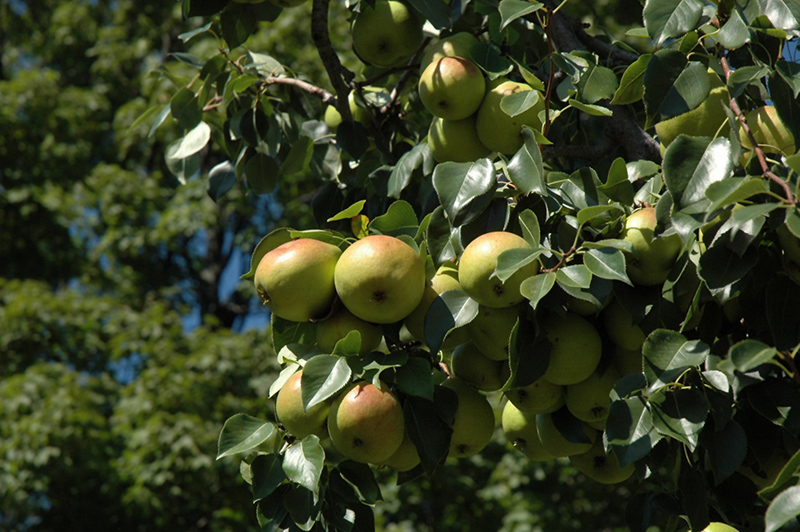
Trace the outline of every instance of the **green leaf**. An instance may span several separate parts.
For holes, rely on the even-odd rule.
[[[746,339],[732,346],[729,350],[728,356],[738,371],[743,372],[748,372],[765,363],[777,356],[778,352],[775,348],[753,339]]]
[[[664,154],[663,172],[667,187],[678,210],[684,210],[688,213],[696,213],[705,212],[710,202],[706,197],[706,191],[715,183],[729,178],[733,169],[731,142],[726,138],[691,137],[680,135],[669,146]]]
[[[433,27],[440,30],[444,29],[448,29],[452,27],[452,23],[450,11],[448,4],[437,0],[409,0],[410,4],[423,15],[426,20],[430,22]]]
[[[796,481],[796,477],[800,472],[800,451],[798,451],[786,462],[772,484],[759,491],[759,496],[766,500],[772,499],[790,483],[794,484]]]
[[[270,76],[284,76],[286,72],[282,64],[275,58],[269,55],[248,51],[247,55],[250,60],[250,64],[247,64],[246,69],[251,71],[255,71],[260,78],[266,78]]]
[[[543,250],[539,249],[515,248],[505,250],[498,255],[497,259],[497,263],[494,274],[501,282],[505,282],[517,271],[537,259]]]
[[[370,222],[369,227],[371,232],[399,237],[401,235],[406,235],[412,238],[416,236],[418,230],[419,224],[416,214],[412,205],[404,200],[399,200],[392,203],[387,210],[385,214],[377,217]]]
[[[411,357],[405,364],[396,369],[395,376],[395,382],[400,390],[406,394],[421,397],[428,400],[433,401],[434,388],[433,377],[431,373],[431,366],[429,361],[421,357]]]
[[[360,353],[362,340],[360,331],[355,330],[350,330],[344,338],[339,339],[334,346],[331,354],[338,357],[356,356]]]
[[[430,476],[448,454],[452,430],[451,425],[454,417],[458,402],[454,391],[438,386],[435,389],[434,401],[430,401],[420,397],[414,396],[407,397],[403,404],[406,432],[418,451],[422,467]]]
[[[625,257],[622,251],[612,248],[590,249],[583,256],[584,264],[592,274],[605,279],[622,281],[623,283],[633,286],[626,272]]]
[[[717,485],[732,475],[742,464],[747,454],[747,434],[740,424],[733,420],[729,420],[721,430],[706,430],[701,433],[701,444],[707,451],[712,472]]]
[[[588,222],[598,217],[602,217],[607,220],[609,211],[617,211],[621,213],[625,212],[623,208],[618,204],[611,204],[607,205],[601,205],[585,207],[577,213],[578,225],[584,225]]]
[[[247,5],[234,2],[231,2],[221,14],[220,20],[222,35],[231,50],[243,44],[255,30],[257,27],[258,20],[252,16]]]
[[[522,194],[528,194],[532,193],[545,194],[546,190],[544,175],[544,170],[542,158],[534,132],[530,127],[522,127],[522,134],[524,141],[523,145],[513,156],[507,166],[509,178]]]
[[[770,71],[767,67],[761,66],[744,66],[733,71],[727,81],[727,85],[729,93],[732,98],[737,98],[742,95],[750,84],[768,75]]]
[[[351,486],[357,495],[360,501],[368,505],[373,505],[382,499],[380,488],[376,480],[373,472],[369,465],[347,460],[339,464],[336,469],[343,480]]]
[[[743,46],[751,40],[749,25],[747,20],[743,17],[743,13],[738,9],[732,9],[729,18],[716,34],[715,39],[725,48],[731,50],[735,50]]]
[[[768,187],[764,179],[757,177],[731,177],[711,184],[705,192],[706,197],[711,203],[707,208],[707,212],[711,213],[728,206],[750,198],[753,196],[768,192]]]
[[[260,153],[256,153],[248,159],[245,165],[245,174],[248,185],[256,194],[267,194],[272,192],[277,185],[280,172],[279,164],[273,158],[268,155]]]
[[[217,202],[236,184],[237,180],[235,169],[233,165],[230,161],[225,161],[213,167],[209,173],[209,182],[207,191],[209,196],[213,201]]]
[[[193,129],[189,131],[180,139],[175,152],[170,155],[174,159],[184,159],[198,152],[206,146],[210,140],[211,130],[210,126],[204,122],[199,122]]]
[[[530,301],[531,307],[535,309],[542,298],[552,289],[555,284],[557,276],[555,272],[547,272],[549,273],[538,274],[524,280],[520,286],[520,290],[523,296]]]
[[[289,480],[296,483],[318,496],[320,478],[324,467],[325,453],[317,436],[312,434],[293,444],[285,451],[282,467]]]
[[[622,468],[646,456],[663,437],[655,428],[650,411],[643,397],[633,397],[613,400],[610,406],[605,430],[609,448],[615,452]]]
[[[534,12],[543,8],[544,4],[537,2],[532,2],[525,0],[501,0],[498,6],[498,10],[500,14],[501,19],[499,31],[503,31],[508,24],[519,18]]]
[[[709,411],[709,404],[702,391],[696,388],[685,388],[672,391],[662,390],[650,397],[650,404],[654,426],[661,434],[678,440],[687,445],[690,451],[694,451],[699,441],[699,436],[705,425],[705,421]]]
[[[697,61],[687,61],[683,54],[674,50],[662,50],[653,55],[647,66],[644,78],[645,91],[644,98],[648,119],[662,120],[680,115],[696,108],[708,98],[711,87],[706,65]]]
[[[800,26],[800,2],[797,0],[763,0],[763,12],[774,26],[776,28],[788,31],[797,30]]]
[[[256,447],[268,439],[276,429],[273,424],[245,414],[239,413],[227,419],[221,431],[218,441],[218,451],[217,460],[226,456],[246,452]]]
[[[588,67],[581,76],[576,85],[581,101],[587,104],[594,104],[600,100],[612,98],[618,87],[619,83],[615,73],[609,68],[595,64],[590,62]],[[603,107],[598,107],[610,116],[611,111]]]
[[[610,103],[612,105],[627,105],[638,101],[642,99],[644,94],[644,77],[646,69],[652,54],[643,54],[637,60],[627,67],[620,81],[620,83]]]
[[[557,279],[560,285],[570,287],[581,289],[587,289],[590,287],[592,279],[592,274],[588,268],[583,264],[579,264],[575,265],[570,265],[559,268],[556,273]]]
[[[539,221],[535,213],[531,209],[527,209],[518,214],[518,216],[523,238],[534,248],[538,248],[540,244],[540,238],[541,238]]]
[[[716,245],[709,248],[700,257],[698,273],[710,289],[720,289],[739,281],[753,268],[758,261],[758,253],[749,248],[742,257],[724,245]]]
[[[766,316],[774,345],[779,350],[793,350],[800,342],[800,322],[797,311],[800,306],[800,287],[792,280],[784,276],[777,276],[767,283],[765,295],[766,311]]]
[[[783,60],[779,60],[775,66],[777,72],[786,84],[792,89],[795,100],[800,92],[800,64]]]
[[[606,107],[598,105],[587,104],[575,99],[569,99],[568,102],[569,106],[573,107],[581,111],[593,116],[598,116],[609,117],[613,115],[612,111]]]
[[[704,363],[710,351],[708,345],[698,340],[689,340],[678,332],[666,329],[658,329],[648,335],[642,349],[644,361],[644,373],[651,393],[660,387],[669,385],[689,369],[697,367]]]
[[[202,112],[200,108],[200,104],[194,91],[184,87],[179,90],[170,100],[169,106],[171,114],[178,122],[181,128],[188,130],[192,130],[202,123]]]
[[[251,256],[250,266],[250,270],[239,278],[245,280],[254,278],[257,267],[264,255],[281,245],[292,240],[289,228],[279,228],[272,231],[267,235],[262,238],[256,246]]]
[[[257,455],[251,465],[253,493],[253,503],[266,498],[273,494],[283,482],[286,477],[283,468],[283,458],[280,454]]]
[[[698,26],[702,14],[703,4],[700,0],[647,0],[643,10],[644,23],[649,35],[655,42],[655,46],[659,47],[668,39],[681,37]]]
[[[800,514],[800,486],[793,486],[783,491],[772,500],[765,514],[765,521],[766,527],[765,532],[775,532],[794,519]]]
[[[348,219],[359,215],[363,210],[366,200],[361,200],[354,203],[346,209],[343,210],[331,217],[325,221],[330,222]]]
[[[336,134],[336,140],[338,145],[355,159],[359,159],[366,152],[370,145],[370,142],[364,126],[359,122],[349,121],[344,121],[337,127]]]
[[[447,162],[437,165],[433,173],[433,184],[446,215],[453,227],[463,225],[474,219],[489,203],[492,197],[486,193],[493,191],[496,180],[494,167],[489,159],[479,159],[478,161],[465,163]]]
[[[447,333],[453,329],[469,323],[478,313],[479,307],[478,303],[470,298],[461,290],[447,290],[439,295],[431,304],[426,314],[424,327],[425,335],[425,342],[433,353],[438,352]]]
[[[523,113],[536,105],[539,101],[541,97],[540,92],[533,90],[524,90],[507,95],[502,98],[500,105],[501,110],[506,114],[513,117]]]
[[[301,381],[301,393],[305,411],[331,398],[349,383],[352,373],[346,359],[341,357],[330,355],[317,355],[309,359],[304,366]]]
[[[429,166],[432,158],[428,143],[420,143],[402,155],[391,172],[389,178],[387,196],[394,198],[399,198],[402,192],[412,180],[412,175],[417,168]]]
[[[290,176],[299,173],[308,171],[314,148],[314,140],[306,136],[301,136],[293,143],[289,152],[281,164],[279,173],[283,176]]]

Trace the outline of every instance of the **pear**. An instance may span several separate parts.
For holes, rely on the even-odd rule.
[[[542,124],[539,113],[544,110],[544,99],[538,91],[534,91],[529,85],[508,80],[504,78],[499,78],[489,85],[489,89],[477,113],[476,125],[479,138],[484,145],[491,150],[508,155],[513,155],[523,146],[522,127],[526,125],[536,130],[541,130]],[[501,107],[502,98],[521,92],[530,91],[530,95],[537,100],[532,106],[516,116],[510,116]]]
[[[560,409],[565,403],[565,388],[559,385],[553,384],[542,377],[532,383],[523,387],[513,388],[505,391],[504,394],[514,406],[527,414],[538,414],[551,413]]]
[[[423,40],[422,26],[424,21],[419,18],[414,11],[405,4],[396,0],[376,0],[373,7],[365,2],[361,3],[361,10],[355,18],[351,27],[351,34],[354,50],[362,60],[377,67],[388,68],[404,64],[420,46]]]
[[[455,392],[458,400],[458,404],[452,429],[451,440],[448,457],[461,458],[475,455],[485,448],[491,440],[495,427],[495,420],[493,408],[484,395],[459,378],[451,377],[443,382],[442,386]]]
[[[465,328],[471,340],[480,351],[489,358],[493,360],[507,360],[509,356],[509,344],[511,335],[519,317],[519,310],[517,306],[502,308],[494,308],[480,305],[479,311],[475,318],[467,324]]]
[[[619,461],[613,452],[606,453],[602,438],[597,438],[593,445],[586,453],[569,456],[570,462],[580,471],[590,478],[602,484],[616,484],[622,482],[630,477],[634,473],[635,469],[634,464],[629,464],[624,467],[620,467]]]
[[[353,330],[358,331],[361,338],[361,346],[358,354],[363,355],[377,348],[381,343],[383,337],[381,328],[377,325],[370,323],[355,316],[344,307],[341,307],[330,316],[323,320],[316,322],[316,341],[319,348],[326,353],[331,353],[338,341],[344,338]]]
[[[480,140],[478,136],[475,115],[459,120],[448,120],[435,116],[428,131],[428,144],[435,160],[440,163],[449,161],[458,162],[472,162],[478,159],[489,156],[492,152]]]
[[[610,404],[610,393],[621,376],[620,371],[614,366],[610,364],[601,369],[597,370],[585,380],[578,383],[566,386],[565,403],[570,412],[577,418],[583,421],[591,423],[604,421],[608,416]]]
[[[292,375],[284,384],[278,393],[276,399],[276,414],[279,420],[286,430],[300,440],[308,435],[314,434],[322,438],[326,433],[326,423],[330,406],[329,402],[318,403],[308,409],[304,408],[301,391],[302,369]]]
[[[371,383],[359,382],[351,385],[335,399],[328,414],[327,421],[331,441],[336,449],[344,456],[357,462],[378,464],[390,458],[399,448],[405,436],[403,409],[398,399],[388,390],[383,390]]]
[[[287,242],[266,253],[259,262],[254,278],[255,287],[261,299],[274,315],[290,321],[301,322],[324,317],[328,313],[335,298],[334,273],[337,262],[342,253],[337,246],[310,238],[302,238]]]
[[[679,234],[672,234],[668,236],[655,237],[655,231],[657,224],[655,209],[651,207],[646,207],[634,212],[626,219],[621,237],[632,244],[634,249],[634,254],[626,254],[626,271],[631,281],[637,285],[652,286],[664,283],[667,278],[683,247],[683,242]]]
[[[510,369],[507,362],[489,359],[470,341],[457,346],[453,351],[451,365],[453,376],[460,378],[475,388],[482,391],[496,391],[503,387],[510,375]]]
[[[335,288],[341,301],[350,312],[363,320],[374,323],[383,324],[399,322],[409,315],[419,304],[424,294],[426,277],[424,263],[417,252],[400,239],[386,235],[370,235],[359,240],[349,246],[342,254],[336,265],[334,276]]]
[[[530,459],[536,461],[546,461],[556,457],[548,452],[543,446],[539,437],[536,419],[536,415],[518,409],[513,403],[509,401],[505,405],[502,412],[501,421],[501,427],[506,436],[515,449],[521,452]]]
[[[552,315],[542,322],[542,329],[551,345],[549,363],[543,378],[552,383],[559,385],[568,385],[580,382],[587,378],[594,372],[598,365],[602,354],[602,339],[593,325],[584,318],[575,314],[567,313],[564,317]]]
[[[420,100],[429,112],[435,116],[449,120],[461,120],[473,115],[481,104],[486,90],[486,85],[482,72],[469,60],[459,57],[451,57],[447,56],[434,61],[427,67],[420,77],[418,84],[418,91]]]

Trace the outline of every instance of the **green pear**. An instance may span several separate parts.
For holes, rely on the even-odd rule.
[[[795,140],[793,135],[780,118],[775,107],[770,105],[764,105],[748,112],[745,119],[759,146],[766,153],[782,153],[786,155],[795,154]],[[753,144],[743,128],[739,132],[740,141],[744,150],[753,150]]]
[[[390,458],[399,448],[405,436],[403,409],[398,399],[388,390],[383,390],[370,383],[358,382],[347,387],[334,401],[328,414],[327,423],[331,441],[336,449],[347,458],[358,462],[378,464]]]
[[[676,234],[665,236],[655,237],[655,231],[657,224],[655,209],[651,207],[645,207],[632,213],[625,221],[624,228],[621,236],[623,240],[632,243],[634,250],[634,254],[626,254],[626,270],[629,278],[635,285],[650,286],[661,284],[666,280],[683,247],[683,243],[680,236]]]
[[[619,370],[611,363],[602,368],[599,368],[583,381],[565,387],[565,404],[569,411],[577,418],[586,422],[599,422],[607,419],[610,406],[610,393],[621,376]]]
[[[466,342],[455,347],[450,364],[453,376],[460,378],[475,388],[482,391],[496,391],[503,387],[510,375],[510,369],[507,362],[489,359],[471,342]]]
[[[424,263],[418,253],[402,240],[388,235],[369,235],[350,245],[342,254],[337,263],[334,274],[335,289],[344,306],[356,316],[372,323],[385,324],[399,322],[409,315],[419,304],[424,294],[426,280]]]
[[[326,433],[326,423],[330,406],[330,402],[319,403],[306,410],[303,403],[301,391],[302,369],[293,374],[284,384],[278,393],[276,399],[276,416],[286,430],[300,440],[308,435],[314,434],[322,438]]]
[[[442,58],[455,56],[464,58],[472,61],[473,53],[480,44],[480,42],[472,33],[466,32],[460,32],[432,42],[425,47],[420,59],[420,72],[424,72],[430,63]]]
[[[451,377],[443,382],[442,386],[455,392],[458,400],[458,404],[453,425],[448,457],[463,458],[477,454],[487,446],[491,440],[495,429],[495,420],[493,408],[484,395],[459,378]]]
[[[502,411],[501,420],[501,427],[507,438],[514,448],[521,452],[530,459],[536,461],[546,461],[556,457],[544,449],[538,434],[538,430],[536,420],[536,415],[518,409],[513,403],[509,401],[505,405]]]
[[[565,388],[559,385],[553,384],[542,378],[541,378],[528,385],[516,388],[512,388],[504,392],[505,396],[520,410],[528,414],[538,414],[551,413],[560,409],[565,403]]]
[[[458,162],[472,162],[478,159],[489,156],[491,152],[479,139],[476,126],[476,118],[474,115],[460,120],[446,120],[435,116],[428,131],[428,144],[435,160],[440,163],[449,161]]]
[[[720,522],[710,522],[708,526],[700,532],[739,532],[737,529],[727,524]]]
[[[539,91],[535,91],[529,85],[508,80],[504,78],[498,78],[489,85],[489,89],[477,113],[476,125],[479,138],[484,145],[491,150],[508,155],[513,155],[523,146],[522,127],[526,125],[536,130],[541,130],[542,124],[539,113],[544,110],[544,99]],[[501,108],[503,98],[523,91],[531,91],[530,95],[537,98],[535,103],[529,108],[517,115],[512,117]]]
[[[400,472],[408,471],[419,465],[421,461],[416,447],[406,433],[406,434],[399,448],[388,458],[376,465],[386,466]]]
[[[274,315],[290,321],[301,322],[324,317],[329,311],[335,296],[334,275],[335,267],[342,253],[337,246],[310,238],[302,238],[287,242],[266,253],[259,262],[254,278],[255,287],[261,299]]]
[[[355,316],[344,307],[340,307],[334,313],[323,320],[316,322],[316,341],[319,348],[326,353],[331,353],[338,341],[344,338],[353,330],[358,331],[361,337],[361,346],[358,354],[363,355],[377,349],[383,338],[380,326],[370,323]]]
[[[451,263],[442,264],[426,286],[421,301],[417,306],[404,320],[404,324],[409,333],[420,342],[425,343],[424,329],[426,314],[434,300],[442,293],[448,290],[461,289],[461,285],[458,281],[458,272],[456,267]],[[458,327],[448,333],[441,347],[443,349],[451,349],[469,339],[465,327]]]
[[[585,437],[590,441],[576,443],[566,439],[559,430],[553,421],[552,414],[537,414],[536,417],[537,428],[540,440],[545,450],[556,457],[566,457],[588,452],[598,437],[598,431],[584,422],[580,422],[580,427]]]
[[[524,280],[538,273],[538,262],[534,260],[519,269],[503,282],[495,274],[498,256],[504,251],[511,249],[531,249],[530,244],[519,235],[505,231],[495,231],[482,234],[470,242],[464,250],[459,261],[459,281],[463,289],[470,297],[481,305],[494,308],[510,307],[522,302],[525,298],[520,291],[520,286]]]
[[[373,8],[366,2],[361,3],[361,10],[355,18],[351,27],[351,34],[354,50],[362,60],[377,67],[388,68],[403,64],[417,51],[423,40],[422,26],[424,21],[419,18],[414,11],[402,2],[394,0],[376,0]]]
[[[663,150],[680,134],[711,137],[720,136],[727,136],[730,129],[727,115],[725,109],[729,103],[729,96],[726,85],[714,71],[709,68],[708,73],[711,84],[711,90],[708,97],[695,109],[660,122],[655,125],[655,130]]]
[[[614,298],[604,310],[602,314],[605,331],[611,341],[618,346],[625,350],[632,351],[640,350],[645,340],[646,336],[641,328],[637,325],[633,323],[633,318],[618,301]]]
[[[428,66],[419,78],[418,89],[420,100],[429,112],[435,116],[449,120],[461,120],[473,115],[481,104],[486,90],[486,85],[482,72],[470,61],[461,57],[447,56],[434,61]]]
[[[594,372],[598,365],[602,354],[602,339],[593,325],[584,318],[575,314],[568,313],[563,317],[553,314],[543,321],[542,330],[551,345],[549,362],[544,378],[551,383],[564,386],[577,383],[586,379]]]
[[[471,341],[489,358],[493,360],[507,360],[509,356],[509,344],[511,335],[519,317],[519,310],[517,306],[502,308],[494,308],[480,305],[477,315],[465,327]]]
[[[353,120],[366,125],[372,120],[372,115],[370,111],[357,102],[355,91],[351,91],[348,96],[348,101],[349,107]],[[332,105],[327,105],[324,112],[323,120],[328,127],[334,132],[342,122],[342,117],[337,108]],[[390,98],[383,88],[367,86],[362,88],[362,94],[369,99],[369,104],[374,104],[376,99],[379,102],[388,102]]]
[[[641,373],[643,370],[643,357],[641,349],[633,350],[627,350],[617,346],[611,351],[611,361],[620,373],[621,376],[637,373]]]
[[[629,464],[624,467],[620,467],[619,461],[613,452],[606,453],[602,438],[597,438],[593,445],[586,453],[568,456],[573,466],[590,478],[602,484],[616,484],[622,482],[632,476],[635,470],[634,464]]]

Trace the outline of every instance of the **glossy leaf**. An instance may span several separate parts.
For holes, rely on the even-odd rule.
[[[320,478],[324,467],[325,453],[317,436],[312,434],[291,445],[284,454],[282,466],[289,480],[298,484],[318,496]]]
[[[651,396],[650,401],[653,423],[657,431],[665,436],[677,439],[686,445],[693,452],[699,441],[699,436],[705,425],[706,418],[709,412],[709,404],[702,392],[695,388],[685,388],[672,391],[663,390]]]
[[[626,274],[625,257],[620,250],[606,247],[598,249],[589,249],[583,256],[585,265],[592,274],[605,279],[622,281],[624,284],[633,285]]]
[[[644,84],[645,88],[644,101],[648,116],[659,121],[668,118],[680,115],[698,107],[708,96],[710,89],[710,82],[706,67],[702,63],[694,61],[689,62],[683,54],[675,50],[661,50],[652,56],[647,66],[644,77]]]
[[[647,66],[652,54],[643,54],[627,67],[621,79],[618,87],[610,103],[613,105],[627,105],[638,101],[642,99],[644,94],[644,77]]]
[[[453,226],[463,225],[475,218],[491,199],[487,195],[494,187],[496,180],[493,164],[487,159],[480,159],[473,163],[465,163],[447,162],[437,165],[433,173],[433,184],[445,213]]]
[[[256,457],[251,465],[253,493],[253,501],[256,502],[266,498],[273,494],[283,482],[286,477],[283,467],[283,456],[276,454],[271,454],[267,455],[260,455]]]
[[[636,396],[612,401],[609,410],[609,416],[605,428],[609,447],[614,450],[621,466],[624,467],[648,455],[653,448],[663,437],[655,428],[650,411],[644,398]]]
[[[642,349],[644,360],[644,371],[650,392],[673,382],[685,372],[704,363],[709,353],[709,347],[704,343],[698,340],[689,340],[678,332],[666,329],[658,329],[647,336]]]
[[[414,208],[407,201],[399,200],[392,203],[388,208],[384,214],[375,218],[370,222],[369,227],[370,231],[375,233],[394,236],[406,235],[411,237],[415,237],[418,230],[419,224]]]
[[[546,190],[542,157],[533,130],[527,127],[523,127],[522,132],[522,136],[524,140],[523,146],[517,151],[509,162],[507,168],[511,182],[524,194],[536,193],[544,194]]]
[[[217,459],[234,454],[246,452],[256,447],[268,439],[276,429],[273,424],[246,414],[240,413],[228,418],[223,426],[219,438]]]
[[[508,24],[519,18],[534,12],[545,6],[541,3],[537,2],[530,2],[526,0],[501,0],[498,6],[501,19],[499,30],[503,31]]]
[[[793,486],[785,490],[775,497],[770,503],[765,515],[765,532],[774,532],[780,529],[786,524],[795,519],[800,515],[800,486]]]
[[[454,328],[467,324],[478,314],[479,304],[473,300],[462,290],[447,290],[439,295],[431,304],[426,314],[425,321],[425,342],[433,353],[438,352],[447,333]]]
[[[729,177],[733,169],[730,140],[723,138],[710,139],[705,137],[690,137],[681,135],[670,144],[665,153],[663,168],[665,181],[677,209],[685,210],[690,213],[703,212],[709,205],[706,193],[710,186]]]
[[[700,20],[704,4],[698,0],[648,0],[645,4],[643,13],[645,26],[650,36],[655,42],[656,46],[662,45],[667,39],[680,37],[696,27]]]
[[[494,274],[502,283],[508,279],[521,268],[535,261],[542,253],[541,249],[514,248],[505,250],[497,257],[497,265]]]
[[[531,306],[535,309],[542,298],[548,294],[555,284],[557,276],[555,272],[547,272],[549,273],[538,274],[528,278],[521,284],[520,289],[523,296],[529,300]]]
[[[329,355],[318,355],[309,359],[304,366],[301,381],[301,389],[304,408],[306,410],[329,399],[345,387],[350,380],[352,373],[346,359],[341,357]]]

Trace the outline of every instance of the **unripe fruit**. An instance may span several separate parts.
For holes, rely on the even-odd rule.
[[[428,144],[435,160],[440,163],[449,161],[458,162],[473,162],[481,158],[486,157],[492,153],[479,139],[474,115],[460,120],[446,120],[436,116],[431,123],[428,133]]]
[[[564,385],[574,384],[582,381],[589,377],[598,366],[602,352],[602,339],[593,325],[584,318],[574,314],[567,313],[564,317],[553,314],[542,323],[542,329],[550,343],[550,359],[544,378],[553,384]]]
[[[276,414],[279,420],[286,430],[297,438],[301,439],[308,435],[313,434],[322,437],[325,433],[325,426],[330,406],[329,402],[318,403],[307,410],[304,408],[301,389],[302,370],[293,374],[284,384],[276,396]]]
[[[615,366],[610,364],[601,370],[599,368],[582,382],[566,386],[565,403],[569,411],[577,418],[588,423],[603,422],[608,416],[610,405],[610,393],[621,376]]]
[[[457,394],[458,404],[452,429],[451,442],[448,457],[461,458],[477,454],[489,444],[494,433],[495,421],[493,409],[486,397],[462,380],[454,377],[446,380],[441,386],[452,390]]]
[[[331,353],[339,340],[344,339],[352,330],[359,331],[361,338],[361,346],[358,354],[363,355],[377,348],[381,343],[383,337],[381,328],[374,324],[370,323],[355,316],[345,308],[341,308],[327,318],[316,323],[316,339],[318,347],[324,352]]]
[[[421,461],[416,447],[406,432],[406,434],[400,446],[389,458],[377,465],[387,466],[402,472],[411,470],[418,465]]]
[[[542,378],[541,378],[526,386],[510,389],[504,392],[509,401],[514,404],[516,408],[528,414],[542,414],[555,412],[563,406],[565,401],[565,387],[554,384]]]
[[[310,238],[301,238],[283,244],[265,254],[260,261],[255,274],[254,281],[255,287],[265,305],[278,317],[291,321],[301,322],[324,317],[330,308],[335,296],[334,277],[334,269],[342,252],[337,246]]]
[[[618,346],[625,350],[631,351],[640,350],[644,342],[646,337],[642,329],[637,325],[633,323],[633,318],[615,298],[603,311],[603,320],[606,332],[609,338]]]
[[[491,83],[477,114],[476,122],[479,138],[484,145],[491,150],[508,155],[514,155],[522,146],[524,141],[521,132],[524,124],[535,130],[540,130],[542,126],[542,121],[539,116],[540,111],[544,111],[544,98],[537,92],[530,92],[530,96],[539,96],[535,104],[523,112],[513,117],[507,114],[501,107],[501,103],[504,97],[523,91],[532,91],[532,87],[526,84],[507,80],[503,78],[499,78]]]
[[[519,410],[510,400],[503,408],[501,419],[501,426],[506,436],[513,447],[524,454],[530,459],[536,461],[546,461],[556,457],[544,449],[538,434],[538,430],[536,420],[536,415]]]
[[[387,68],[400,65],[410,58],[423,41],[422,22],[414,12],[403,3],[395,0],[376,0],[373,7],[364,2],[351,27],[351,34],[354,48],[359,57],[374,66]]]
[[[425,288],[425,266],[417,252],[399,238],[383,235],[371,235],[355,242],[344,251],[336,265],[334,278],[336,291],[345,307],[357,317],[373,323],[385,324],[398,322],[410,314],[421,301]]]
[[[328,429],[332,444],[342,455],[357,462],[377,464],[390,458],[399,448],[405,436],[404,417],[402,407],[398,400],[390,391],[381,389],[370,383],[360,382],[351,385],[334,400],[328,415]]]
[[[606,453],[604,449],[602,438],[598,437],[592,447],[586,453],[575,455],[569,457],[570,462],[580,471],[590,478],[602,484],[614,484],[622,482],[627,479],[634,473],[635,469],[634,464],[629,464],[622,469],[616,456],[613,452]]]
[[[579,422],[584,435],[590,441],[576,443],[566,439],[556,426],[553,420],[553,414],[540,414],[536,416],[538,433],[543,446],[546,451],[557,457],[564,457],[586,453],[591,449],[593,444],[598,437],[598,431],[584,422]]]
[[[486,90],[486,85],[482,72],[469,60],[459,57],[444,57],[431,63],[420,76],[418,87],[420,100],[429,112],[435,116],[449,120],[461,120],[473,115],[481,104]]]
[[[624,228],[621,238],[633,244],[634,254],[626,254],[626,270],[629,278],[635,285],[651,286],[661,284],[666,280],[672,267],[677,259],[683,246],[683,241],[679,235],[674,234],[664,237],[655,237],[655,231],[657,224],[655,209],[651,207],[647,207],[634,212],[626,219]]]
[[[499,254],[510,249],[531,249],[530,244],[520,236],[514,233],[503,231],[494,231],[477,237],[467,245],[459,260],[459,280],[464,291],[479,304],[494,308],[512,307],[525,299],[520,290],[520,286],[524,280],[538,273],[538,264],[535,260],[520,268],[503,282],[494,274]]]
[[[467,342],[457,346],[453,352],[451,366],[453,376],[460,378],[475,388],[482,391],[496,391],[503,387],[510,375],[510,369],[507,362],[488,359],[472,342]]]

